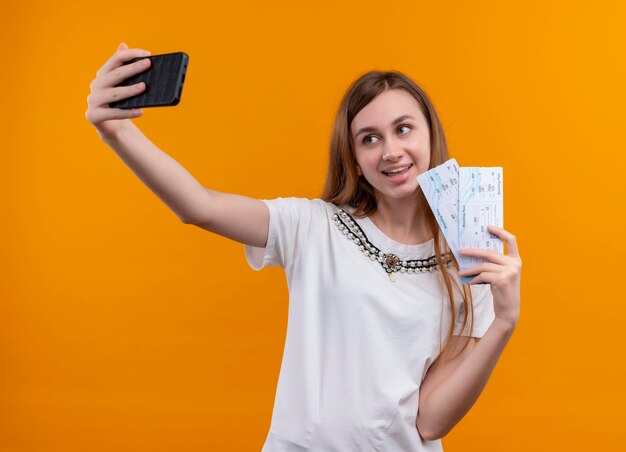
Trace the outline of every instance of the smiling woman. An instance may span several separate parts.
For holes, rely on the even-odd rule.
[[[351,130],[356,131],[352,137],[356,162],[357,172],[377,191],[377,210],[393,211],[397,203],[408,197],[414,198],[418,185],[416,176],[429,169],[430,159],[430,146],[429,127],[417,100],[405,90],[389,89],[381,93],[357,114],[352,121]],[[403,224],[405,231],[413,230],[413,222]],[[358,136],[368,132],[376,132],[359,140]]]
[[[358,78],[347,91],[338,109],[331,141],[327,179],[322,196],[314,199],[292,197],[259,200],[204,188],[182,167],[148,140],[124,113],[108,107],[108,102],[132,93],[114,89],[123,62],[142,53],[121,45],[92,83],[93,92],[86,116],[122,160],[185,222],[242,243],[248,263],[256,271],[268,266],[282,266],[289,282],[289,323],[270,430],[264,445],[263,452],[322,450],[360,451],[371,450],[410,451],[441,451],[441,439],[469,410],[481,392],[516,323],[519,312],[519,256],[482,255],[492,263],[483,267],[478,278],[494,286],[461,286],[457,264],[421,192],[416,176],[449,159],[445,137],[435,109],[425,93],[408,77],[398,72],[369,72]],[[493,230],[517,254],[514,237],[503,230]],[[475,345],[467,346],[470,337],[483,338]],[[128,67],[124,71],[137,71],[141,68]]]
[[[357,217],[368,216],[385,235],[401,243],[423,243],[430,239],[434,240],[435,256],[439,265],[443,265],[443,255],[450,251],[420,189],[416,176],[448,160],[447,141],[437,113],[427,94],[410,78],[396,71],[384,72],[373,71],[362,76],[352,84],[340,105],[337,115],[331,144],[328,174],[322,199],[337,205],[348,204],[355,208],[354,213]],[[442,272],[442,278],[448,293],[453,320],[455,315],[452,280],[448,272]],[[463,298],[465,312],[472,312],[471,293],[464,287]],[[388,172],[400,169],[394,175]],[[452,335],[451,329],[448,333],[448,340]]]

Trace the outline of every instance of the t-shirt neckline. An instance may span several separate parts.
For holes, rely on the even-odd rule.
[[[361,228],[370,241],[383,252],[390,252],[399,256],[416,258],[431,257],[434,253],[434,238],[420,244],[411,245],[398,242],[388,236],[374,224],[368,216],[358,218],[352,215],[355,209],[349,206],[343,206],[342,209],[348,212]]]

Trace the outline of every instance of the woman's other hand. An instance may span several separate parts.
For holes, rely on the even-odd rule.
[[[468,269],[459,272],[460,276],[478,275],[469,282],[470,285],[481,283],[490,283],[493,297],[495,317],[505,321],[515,326],[519,318],[520,312],[520,283],[522,262],[520,256],[515,236],[504,229],[490,224],[487,229],[506,243],[507,255],[501,254],[489,249],[471,248],[463,248],[458,251],[463,255],[486,259],[486,261]]]
[[[121,43],[116,51],[97,72],[96,77],[90,84],[91,93],[87,97],[88,108],[85,114],[86,118],[96,129],[103,140],[114,136],[133,118],[143,115],[143,109],[131,109],[109,108],[109,103],[121,100],[139,94],[145,89],[145,85],[141,83],[128,86],[114,86],[131,76],[146,70],[150,67],[150,58],[145,58],[130,65],[123,65],[124,62],[137,57],[148,56],[150,52],[140,49],[129,49],[125,43]]]

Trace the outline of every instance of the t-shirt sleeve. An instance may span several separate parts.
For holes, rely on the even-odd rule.
[[[479,338],[483,336],[492,323],[495,317],[493,306],[493,297],[490,284],[483,284],[479,285],[473,285],[469,286],[472,293],[473,303],[474,321],[473,330],[469,333],[470,321],[469,317],[463,333],[461,333],[462,322],[465,315],[464,310],[464,305],[461,301],[461,307],[455,323],[454,335],[469,336]]]
[[[313,201],[305,198],[298,198],[294,197],[286,198],[279,198],[263,201],[269,209],[269,225],[267,242],[264,248],[244,244],[245,255],[249,266],[255,270],[260,270],[265,267],[274,266],[280,266],[286,269],[293,264],[298,247],[306,238],[306,232],[309,228],[311,221],[311,215],[313,207]]]

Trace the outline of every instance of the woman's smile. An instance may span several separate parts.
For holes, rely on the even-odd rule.
[[[403,184],[409,177],[412,172],[411,170],[414,164],[409,164],[402,167],[396,166],[394,170],[382,171],[382,173],[389,182],[395,185]]]
[[[391,176],[393,175],[404,174],[412,165],[412,164],[408,164],[408,165],[399,166],[397,165],[393,167],[386,170],[384,170],[381,172],[387,176]]]

